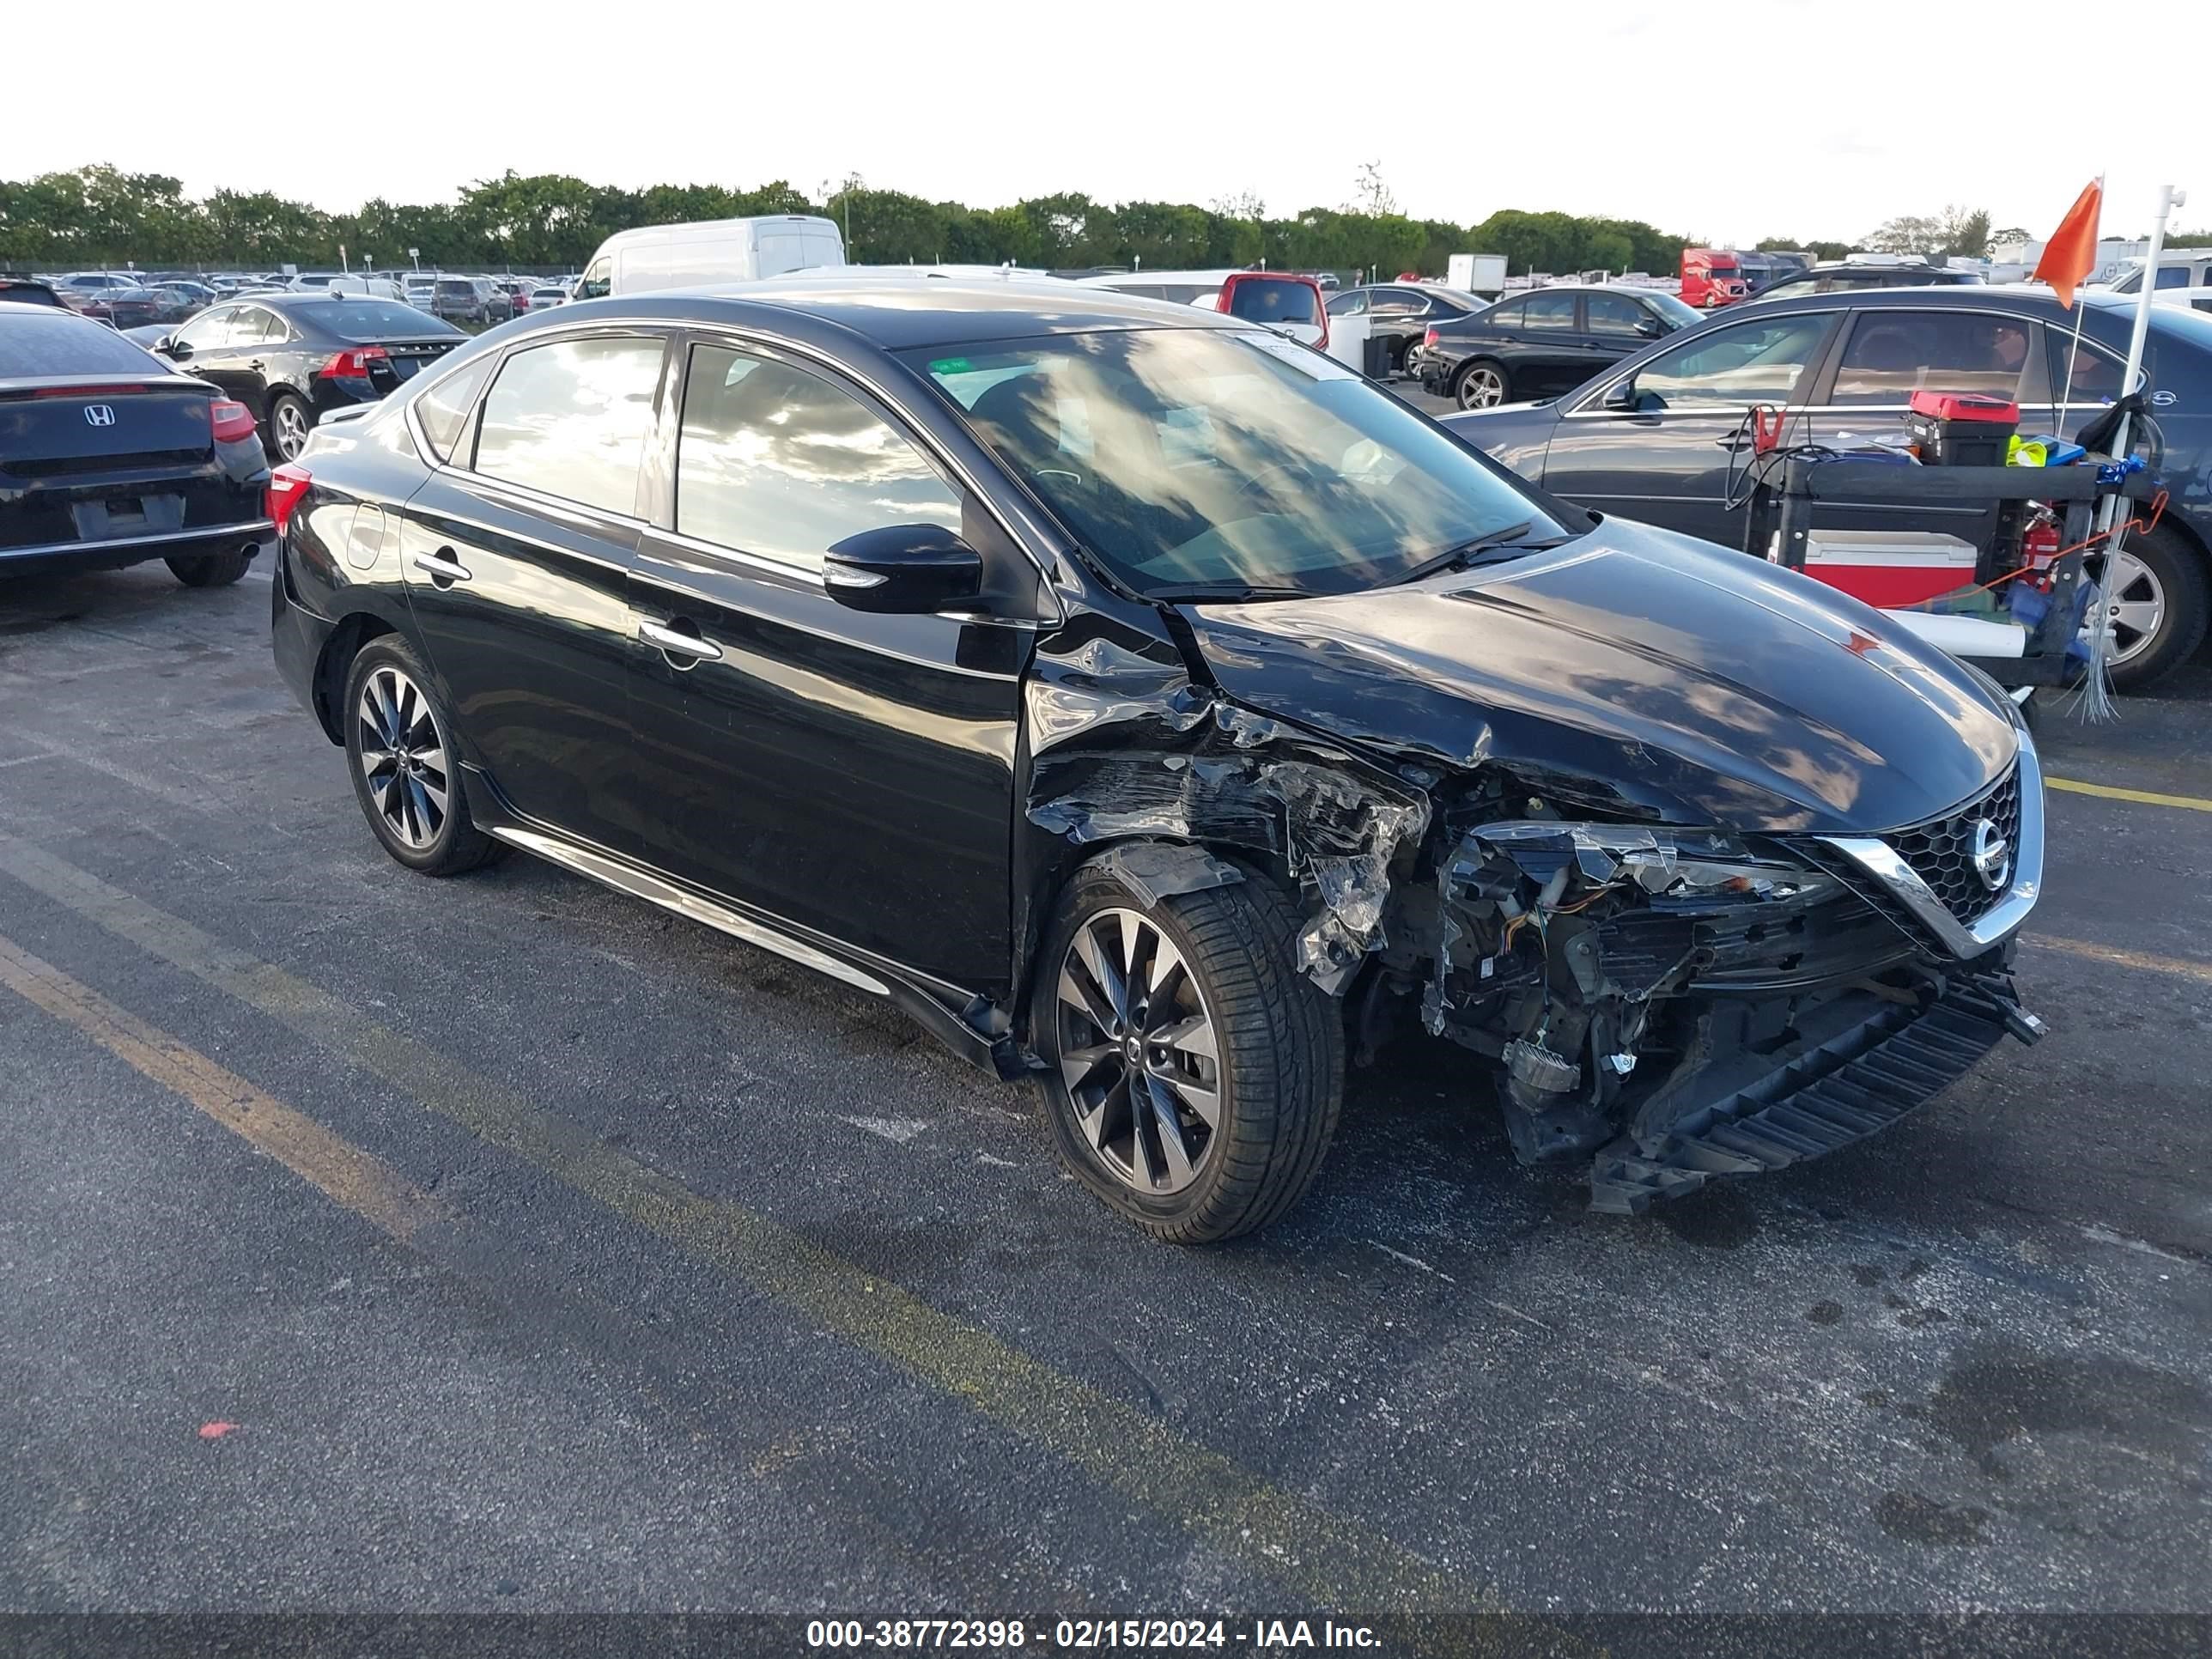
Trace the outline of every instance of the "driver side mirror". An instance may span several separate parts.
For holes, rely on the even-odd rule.
[[[983,562],[979,553],[954,532],[936,524],[902,524],[865,531],[834,544],[826,553],[822,578],[831,598],[849,609],[878,614],[929,614],[971,604],[981,596]]]
[[[1660,319],[1647,315],[1636,323],[1634,331],[1644,338],[1660,338],[1665,331]]]
[[[156,342],[153,349],[155,352],[179,360],[190,357],[192,354],[191,347],[172,334],[163,337]]]
[[[1607,389],[1601,400],[1601,407],[1608,410],[1634,412],[1641,407],[1641,395],[1637,392],[1633,376],[1620,380]]]

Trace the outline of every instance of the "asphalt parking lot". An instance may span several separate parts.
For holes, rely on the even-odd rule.
[[[442,884],[392,864],[361,823],[337,753],[280,687],[269,657],[266,568],[232,589],[186,591],[160,568],[0,586],[0,1607],[19,1610],[661,1610],[1089,1617],[1492,1607],[1550,1618],[1604,1611],[2211,1611],[2212,1273],[2210,661],[2104,728],[2044,719],[2054,842],[2046,899],[2030,924],[2021,982],[2052,1035],[2033,1051],[2013,1045],[1898,1130],[1819,1164],[1631,1220],[1587,1214],[1577,1186],[1516,1169],[1486,1097],[1443,1053],[1414,1048],[1353,1079],[1342,1133],[1313,1197],[1272,1233],[1201,1253],[1147,1243],[1056,1174],[1026,1091],[985,1081],[892,1014],[790,965],[523,857]]]

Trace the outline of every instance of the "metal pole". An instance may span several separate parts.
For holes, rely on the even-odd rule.
[[[2083,689],[2082,712],[2090,719],[2112,719],[2115,714],[2106,679],[2112,632],[2112,578],[2117,568],[2122,536],[2115,531],[2124,497],[2116,492],[2100,504],[2098,531],[2109,533],[2103,549],[2104,573],[2095,600],[2103,614],[2092,617],[2087,673]],[[2185,192],[2163,185],[2139,292],[2122,386],[2122,398],[2137,390],[2154,301],[2157,266],[2171,210],[2186,201]],[[2130,416],[2124,411],[2118,419],[2111,453],[2116,460],[2125,460],[2131,443]]]

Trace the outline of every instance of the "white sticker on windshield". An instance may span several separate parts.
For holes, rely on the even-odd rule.
[[[1357,372],[1320,352],[1273,332],[1261,332],[1239,336],[1249,343],[1316,380],[1355,380],[1360,378]]]

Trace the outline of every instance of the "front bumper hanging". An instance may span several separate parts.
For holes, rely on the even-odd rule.
[[[1632,1132],[1600,1150],[1591,1167],[1592,1210],[1613,1213],[1639,1213],[1655,1200],[1682,1196],[1716,1178],[1764,1173],[1839,1149],[1887,1128],[1956,1082],[2008,1033],[2032,1042],[2043,1035],[2043,1023],[2020,1007],[2005,977],[1993,973],[1954,982],[1941,999],[1923,1009],[1890,1004],[1871,1017],[1671,1123],[1656,1144],[1643,1145]]]

